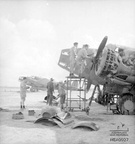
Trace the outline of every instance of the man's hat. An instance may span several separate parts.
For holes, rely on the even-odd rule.
[[[52,78],[49,80],[53,81],[55,79]]]
[[[22,81],[28,78],[21,76],[23,77],[19,77],[19,81]]]
[[[89,47],[89,45],[87,44],[85,44],[85,47]]]
[[[76,42],[74,42],[74,45],[78,45],[78,43]]]

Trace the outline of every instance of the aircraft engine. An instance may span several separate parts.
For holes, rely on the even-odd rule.
[[[113,78],[112,81],[115,81],[117,84],[128,85],[128,83],[130,83],[134,84],[135,82],[135,71],[133,67],[129,66],[128,66],[122,62],[122,58],[119,56],[118,52],[115,52],[114,49],[108,48],[107,47],[102,51],[104,52],[100,53],[98,60],[96,63],[95,67],[95,71],[96,75],[100,76],[101,77],[105,78],[110,77],[108,78]]]
[[[101,51],[95,64],[95,74],[107,80],[108,83],[112,84],[112,88],[114,91],[114,85],[118,85],[116,86],[121,90],[116,93],[120,96],[119,101],[119,107],[122,114],[131,113],[133,114],[135,111],[135,73],[134,65],[128,65],[125,63],[124,62],[122,58],[117,51],[114,50],[117,48],[115,45],[108,45],[102,50],[104,51]]]
[[[98,61],[97,61],[95,69],[96,75],[103,77],[105,77],[109,74],[114,73],[118,72],[117,71],[118,64],[116,60],[116,56],[113,50],[109,49],[107,49],[105,48],[103,52],[99,55]]]

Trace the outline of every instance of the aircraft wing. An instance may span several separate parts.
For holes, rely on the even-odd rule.
[[[39,80],[34,79],[30,77],[27,77],[27,85],[36,86],[43,86],[47,84],[47,82],[44,83]]]

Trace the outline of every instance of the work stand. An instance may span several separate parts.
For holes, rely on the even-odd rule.
[[[87,79],[83,78],[84,77],[68,76],[67,79],[67,91],[66,106],[67,107],[69,111],[78,110],[85,111],[86,107],[86,91],[87,83]],[[74,93],[76,94],[73,94]]]

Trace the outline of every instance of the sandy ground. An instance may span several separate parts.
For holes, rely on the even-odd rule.
[[[19,93],[10,91],[10,92],[4,91],[0,93],[0,107],[4,109],[8,109],[10,111],[0,111],[0,144],[56,144],[95,144],[99,143],[104,144],[133,144],[135,140],[135,116],[127,115],[113,115],[111,111],[107,112],[105,107],[93,102],[91,107],[89,116],[87,116],[85,112],[80,112],[82,111],[77,112],[75,111],[71,113],[74,118],[76,122],[79,121],[89,121],[93,122],[101,128],[97,131],[92,131],[89,129],[82,128],[72,129],[70,126],[65,128],[60,128],[56,126],[47,126],[40,124],[34,124],[33,121],[37,119],[39,114],[41,113],[41,109],[45,106],[43,99],[46,94],[45,92],[31,93],[27,93],[26,104],[27,105],[26,109],[22,111],[24,115],[24,119],[20,120],[16,120],[12,119],[12,114],[20,111],[19,106],[20,98]],[[128,130],[125,136],[111,136],[113,130]],[[28,110],[32,109],[36,111],[36,113],[33,117],[28,115]]]

